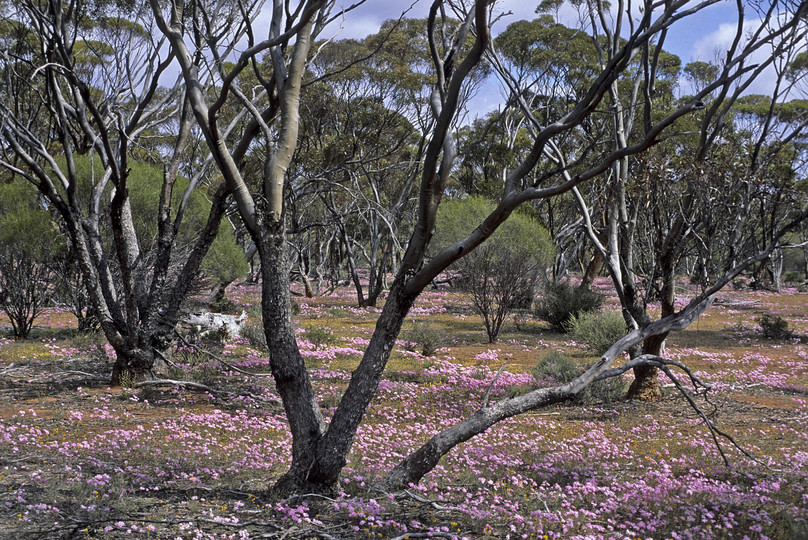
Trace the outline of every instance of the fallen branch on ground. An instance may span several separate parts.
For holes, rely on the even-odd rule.
[[[191,381],[168,379],[156,379],[152,380],[141,381],[134,384],[135,388],[149,387],[154,386],[179,386],[188,388],[192,388],[208,392],[214,395],[230,397],[230,398],[239,397],[247,397],[258,401],[275,404],[279,404],[281,400],[275,399],[268,399],[246,391],[238,393],[218,390],[203,384]]]

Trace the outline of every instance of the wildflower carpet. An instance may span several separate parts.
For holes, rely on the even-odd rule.
[[[268,369],[267,352],[251,339],[185,344],[173,354],[170,379],[196,382],[205,388],[178,385],[108,388],[112,352],[99,335],[74,333],[70,314],[50,311],[29,342],[0,336],[0,537],[5,538],[655,538],[808,538],[808,295],[791,289],[778,294],[727,291],[697,324],[668,340],[668,355],[691,366],[702,379],[713,384],[709,402],[699,397],[696,402],[748,455],[721,440],[730,464],[726,465],[701,419],[665,378],[665,398],[657,403],[626,402],[569,404],[536,411],[500,424],[452,451],[422,482],[403,492],[386,493],[373,489],[374,481],[436,432],[475,412],[490,387],[493,401],[539,384],[530,372],[542,354],[555,350],[570,355],[582,368],[596,355],[529,317],[508,324],[498,343],[488,344],[482,324],[459,293],[431,292],[419,300],[361,429],[339,489],[335,493],[272,497],[267,490],[288,465],[291,440]],[[378,309],[355,309],[349,290],[340,290],[328,297],[299,300],[298,333],[325,416],[332,414],[370,336]],[[790,340],[765,340],[755,320],[763,312],[785,318],[796,332]],[[251,307],[259,297],[255,286],[243,285],[230,292],[237,310]],[[432,330],[434,354],[423,356],[424,327]]]

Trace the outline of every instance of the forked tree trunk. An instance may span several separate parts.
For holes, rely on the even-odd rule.
[[[270,356],[270,366],[277,390],[281,397],[292,435],[292,463],[288,472],[278,481],[276,488],[279,493],[294,493],[306,486],[306,476],[314,461],[316,448],[326,428],[302,357],[298,347],[291,315],[291,298],[289,286],[290,267],[286,249],[283,219],[277,222],[270,219],[268,223],[259,223],[261,238],[255,238],[261,259],[262,285],[262,318]]]
[[[347,458],[358,428],[371,401],[376,394],[386,365],[404,321],[417,296],[405,292],[405,277],[399,274],[393,285],[377,323],[371,340],[358,367],[354,372],[348,387],[341,400],[327,431],[320,441],[317,451],[317,455],[307,479],[308,483],[321,489],[328,489],[336,484],[340,473],[347,462]]]
[[[658,368],[651,366],[641,366],[633,369],[634,379],[627,393],[627,398],[642,401],[659,401],[662,397],[662,393],[658,378],[659,372]],[[643,344],[642,353],[657,356],[662,356],[662,348],[667,334],[653,336],[647,339]]]

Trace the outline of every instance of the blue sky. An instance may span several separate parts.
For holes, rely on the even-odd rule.
[[[699,57],[711,49],[711,39],[719,37],[722,25],[728,25],[733,31],[735,26],[734,2],[724,1],[703,10],[676,27],[669,33],[665,48],[680,56],[684,62],[698,59],[707,60]],[[384,20],[398,17],[411,6],[408,17],[425,17],[431,0],[419,0],[414,3],[408,0],[369,0],[354,11],[346,14],[337,38],[360,38],[376,32]],[[497,6],[499,11],[512,13],[503,17],[494,28],[496,33],[505,29],[509,23],[519,20],[536,18],[535,10],[539,0],[499,0]],[[348,0],[341,5],[346,6],[354,3]]]

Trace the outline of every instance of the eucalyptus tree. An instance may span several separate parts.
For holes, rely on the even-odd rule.
[[[705,96],[715,91],[719,102],[729,93],[734,83],[756,69],[745,63],[751,54],[772,43],[778,46],[784,37],[799,29],[806,5],[775,5],[788,14],[775,24],[773,12],[745,43],[729,50],[718,77],[693,97],[658,115],[645,114],[642,133],[622,145],[593,145],[568,162],[554,150],[568,141],[593,114],[605,114],[615,102],[607,97],[621,77],[674,24],[714,3],[681,1],[644,4],[641,13],[621,3],[615,8],[612,49],[573,103],[542,121],[530,114],[531,144],[524,157],[504,177],[497,205],[469,235],[428,258],[428,251],[435,229],[437,211],[456,164],[456,147],[453,129],[457,122],[461,98],[490,44],[489,0],[477,0],[467,13],[459,3],[433,0],[427,20],[426,41],[433,67],[433,88],[428,102],[432,115],[419,178],[415,225],[369,343],[329,424],[325,424],[296,342],[290,314],[283,189],[296,179],[287,174],[299,136],[300,91],[313,37],[329,19],[331,4],[322,0],[307,0],[294,5],[275,2],[271,7],[269,36],[259,41],[252,30],[251,10],[228,12],[233,25],[246,28],[248,40],[232,67],[225,72],[219,47],[227,45],[208,21],[217,20],[215,7],[177,1],[168,6],[166,17],[158,0],[150,0],[154,14],[179,63],[195,118],[237,202],[241,216],[256,244],[262,265],[262,313],[272,372],[285,409],[293,439],[291,467],[275,487],[281,490],[324,490],[336,485],[366,410],[375,394],[401,326],[420,294],[438,274],[482,244],[523,203],[561,195],[604,174],[624,158],[647,151],[681,118],[702,108]],[[435,435],[388,474],[380,485],[394,489],[418,481],[452,448],[506,418],[574,396],[594,380],[617,375],[633,367],[681,365],[655,355],[642,355],[619,367],[610,367],[620,353],[650,337],[686,327],[709,305],[713,297],[748,261],[725,275],[677,313],[632,330],[580,376],[566,384],[490,404],[487,396],[474,416]],[[257,56],[266,52],[272,61],[272,72],[261,75],[262,85],[277,100],[278,120],[271,124],[266,120],[270,110],[243,100],[266,140],[265,165],[258,192],[251,193],[217,120],[221,105],[231,92],[239,92],[234,82],[247,66],[262,74]],[[211,59],[222,80],[218,91],[212,96],[202,91],[198,58]],[[656,75],[650,70],[639,71],[647,89]],[[196,24],[186,26],[186,8],[197,15]],[[543,168],[538,176],[531,174],[541,162]]]
[[[711,235],[698,236],[697,230],[715,218],[716,200],[727,201],[736,190],[731,184],[705,181],[711,177],[706,171],[705,152],[720,138],[730,106],[755,77],[771,66],[787,63],[799,50],[799,41],[804,29],[798,15],[793,33],[781,33],[775,42],[753,44],[765,29],[762,25],[745,47],[771,48],[771,55],[763,63],[742,67],[735,90],[715,83],[729,75],[728,67],[695,62],[684,69],[695,94],[676,101],[676,87],[680,78],[679,58],[664,52],[666,32],[637,49],[630,68],[612,82],[603,104],[577,132],[578,140],[554,141],[547,149],[546,167],[565,167],[576,160],[590,163],[602,160],[598,145],[608,144],[618,153],[647,138],[654,125],[688,101],[706,109],[676,120],[669,131],[703,134],[666,140],[642,155],[627,151],[595,181],[571,191],[584,211],[594,255],[583,281],[587,283],[600,263],[605,262],[622,304],[627,323],[634,329],[649,325],[653,320],[648,311],[649,302],[661,300],[663,318],[674,313],[676,271],[684,256],[699,242],[711,241]],[[570,30],[545,17],[513,26],[521,32],[504,33],[506,40],[492,60],[509,85],[519,96],[520,113],[532,118],[531,130],[546,121],[546,104],[557,100],[564,104],[595,72],[577,66],[605,66],[626,43],[622,29],[631,24],[630,18],[612,12],[599,3],[576,4],[583,30]],[[656,380],[658,370],[650,365],[635,368],[635,381],[628,395],[651,400],[661,395]],[[561,58],[568,51],[576,51],[572,58],[561,62],[563,69],[554,64],[542,44],[565,35]],[[660,354],[666,335],[656,334],[630,350],[631,355]],[[790,14],[779,13],[777,9],[803,9],[798,5],[780,4],[759,15],[773,33],[779,20],[789,20]],[[741,44],[747,38],[740,29],[729,55],[744,56]],[[783,221],[768,229],[772,234],[756,247],[758,252],[771,242]],[[735,258],[723,270],[727,271],[741,260]],[[746,220],[747,214],[734,213],[740,222]],[[535,40],[536,46],[526,46],[524,40]],[[550,93],[542,100],[535,97]]]
[[[192,192],[199,187],[207,169],[203,166],[189,173],[184,192],[178,187],[192,139],[192,124],[183,89],[179,83],[167,88],[160,86],[173,60],[147,6],[74,0],[39,2],[31,0],[7,5],[2,25],[15,28],[14,47],[5,47],[0,54],[3,88],[14,88],[27,97],[26,103],[3,99],[0,108],[0,166],[34,185],[59,220],[80,268],[83,284],[103,332],[117,354],[112,383],[149,376],[155,360],[170,343],[180,307],[216,234],[226,206],[227,186],[207,188],[211,200],[206,218],[185,253],[175,250]],[[155,198],[156,232],[144,238],[138,231],[130,192],[142,173],[137,161],[151,161],[162,171]]]
[[[545,271],[553,259],[555,248],[547,232],[530,214],[530,207],[522,207],[518,213],[502,224],[487,242],[459,261],[455,266],[460,275],[458,286],[470,293],[472,305],[483,319],[490,344],[496,342],[506,318],[516,309],[530,307],[537,283],[544,278]],[[494,202],[479,196],[447,199],[439,208],[434,239],[431,248],[435,253],[460,240],[494,208]]]
[[[606,242],[590,229],[591,239],[597,250],[603,255],[630,325],[640,327],[650,324],[649,302],[660,301],[662,318],[675,313],[676,277],[684,258],[696,251],[701,264],[699,280],[703,288],[750,256],[763,252],[767,246],[775,246],[783,227],[804,209],[805,201],[797,194],[790,142],[804,131],[805,116],[785,123],[783,111],[793,108],[781,101],[793,94],[793,84],[787,83],[788,67],[800,50],[805,27],[797,21],[795,34],[784,34],[781,41],[767,45],[772,51],[768,61],[754,66],[757,74],[767,69],[775,74],[773,94],[758,111],[754,122],[744,121],[755,98],[740,96],[753,78],[742,79],[733,91],[706,92],[711,76],[722,76],[721,68],[699,62],[684,69],[702,95],[706,108],[690,119],[680,119],[673,128],[683,135],[662,142],[646,154],[609,172],[608,180],[609,192],[604,209]],[[638,106],[644,93],[646,103],[655,102],[660,92],[649,92],[638,83],[626,106],[616,108],[613,137],[616,145],[627,145],[653,114],[670,109],[671,103],[661,103],[649,113],[650,105]],[[658,370],[652,366],[635,368],[635,379],[628,396],[651,400],[661,396],[657,380]],[[666,333],[648,337],[632,354],[661,354]],[[653,51],[644,56],[645,69],[655,72]],[[756,263],[759,269],[767,266],[768,255]],[[582,211],[588,212],[583,197],[578,196]],[[765,20],[777,20],[770,12],[761,17]]]
[[[398,34],[415,25],[411,20],[385,22],[381,32],[358,42],[353,40],[335,41],[319,52],[309,67],[313,81],[305,83],[302,98],[302,122],[305,129],[293,165],[296,176],[306,179],[302,182],[292,181],[290,208],[313,214],[312,222],[324,224],[334,231],[333,238],[341,243],[340,256],[335,262],[347,266],[360,306],[375,305],[384,287],[387,276],[402,253],[399,230],[411,217],[413,187],[423,147],[423,134],[418,131],[420,109],[425,101],[426,78],[416,70],[409,54],[401,49]],[[359,276],[360,267],[368,270],[367,288]],[[310,204],[301,204],[298,200],[309,200]],[[297,224],[296,213],[291,220]]]
[[[319,49],[309,65],[309,75],[303,85],[302,102],[302,123],[304,127],[293,167],[301,167],[292,173],[306,181],[291,181],[289,208],[314,213],[313,223],[329,224],[333,232],[330,240],[339,240],[337,263],[346,265],[360,306],[375,305],[386,284],[388,274],[395,269],[404,251],[402,230],[411,226],[415,201],[413,195],[432,119],[429,107],[432,65],[425,36],[427,20],[402,18],[385,21],[378,32],[360,40],[334,41]],[[479,66],[464,92],[465,96],[484,78],[485,70]],[[367,270],[367,286],[360,277],[360,270]],[[312,200],[316,195],[316,203],[302,205],[298,200]],[[297,219],[294,213],[291,218],[297,230]],[[460,22],[448,20],[447,24],[456,26]],[[322,208],[328,213],[324,220]]]
[[[742,11],[739,16],[735,42],[723,59],[717,77],[691,97],[657,107],[654,90],[662,68],[671,69],[662,53],[667,24],[705,6],[701,4],[675,6],[671,4],[653,14],[654,6],[645,4],[638,20],[631,17],[631,9],[622,3],[606,15],[606,4],[594,2],[579,5],[600,21],[603,36],[595,35],[593,41],[602,53],[599,73],[568,113],[543,123],[524,101],[520,103],[535,133],[535,143],[527,163],[535,165],[542,156],[556,168],[542,174],[538,183],[522,189],[506,180],[500,205],[467,240],[456,245],[453,256],[460,257],[476,234],[489,230],[501,210],[509,208],[508,201],[555,196],[567,189],[580,198],[579,186],[610,170],[615,178],[622,178],[627,156],[638,156],[676,132],[678,122],[704,107],[707,100],[712,98],[698,131],[701,135],[699,150],[707,150],[720,136],[723,118],[746,87],[772,63],[787,61],[805,47],[807,5],[803,3],[776,3],[760,14],[761,25],[748,34]],[[610,347],[590,368],[568,385],[538,390],[522,397],[503,400],[489,407],[485,398],[480,410],[469,419],[436,435],[389,473],[382,484],[388,486],[402,485],[414,481],[436,464],[443,453],[480,432],[501,419],[575,394],[588,383],[636,368],[661,368],[681,388],[669,368],[674,363],[651,351],[644,351],[618,368],[609,369],[617,354],[648,343],[659,343],[669,332],[684,328],[709,306],[715,293],[746,268],[768,256],[783,240],[786,234],[808,218],[808,206],[801,200],[799,205],[792,206],[789,217],[754,251],[718,277],[681,310],[672,312],[655,321],[643,318],[639,310],[629,314],[640,320],[628,334]],[[593,116],[598,113],[611,117],[612,128],[598,138],[611,144],[604,150],[591,146],[569,158],[560,144],[573,127],[581,125],[581,110]],[[621,86],[640,96],[621,118],[619,101]],[[749,56],[761,50],[769,54],[769,62],[746,64]],[[526,169],[524,161],[507,176],[510,182],[524,177]],[[625,298],[624,279],[616,279],[615,283],[625,306],[633,307]],[[635,115],[639,118],[640,128],[634,133],[624,122]],[[632,78],[632,58],[640,61],[639,82]],[[588,214],[584,213],[587,229],[596,244]],[[506,73],[506,83],[515,91],[518,87]],[[622,80],[626,75],[632,83],[626,86]],[[608,260],[609,253],[601,246],[604,258]],[[598,97],[589,102],[593,89]],[[586,159],[587,150],[595,154]],[[670,69],[669,80],[676,72]]]

